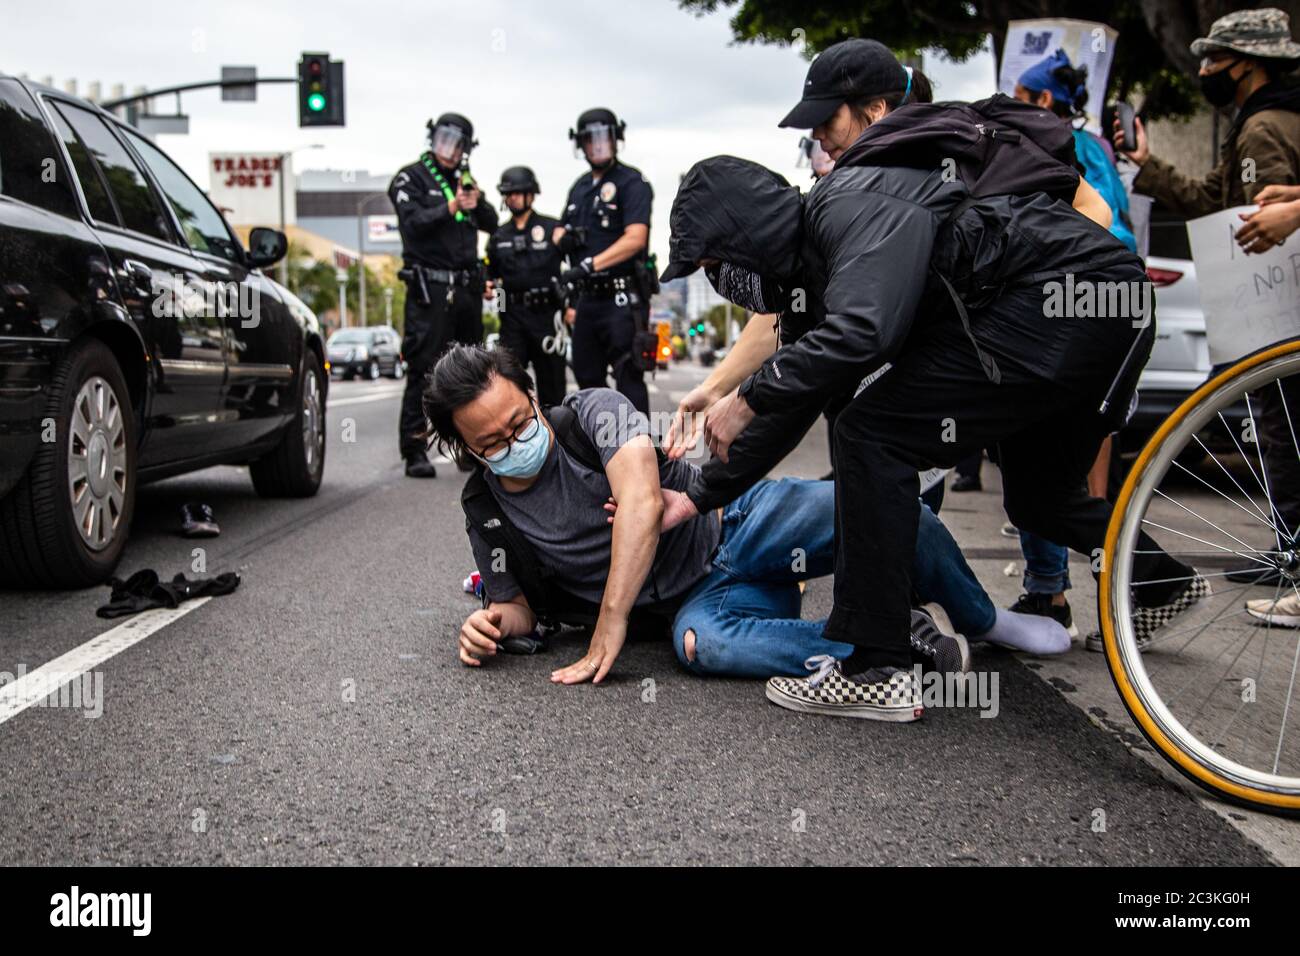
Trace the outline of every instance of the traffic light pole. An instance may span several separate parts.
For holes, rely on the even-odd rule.
[[[133,94],[129,96],[111,100],[100,101],[98,105],[110,111],[123,106],[130,106],[160,96],[200,89],[220,87],[225,88],[232,88],[254,86],[261,84],[292,83],[299,83],[298,77],[259,78],[244,80],[219,80],[185,84]]]

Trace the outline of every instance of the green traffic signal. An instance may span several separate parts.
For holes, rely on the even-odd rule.
[[[314,112],[322,112],[326,107],[326,98],[321,92],[313,92],[307,98],[307,105],[310,110]]]

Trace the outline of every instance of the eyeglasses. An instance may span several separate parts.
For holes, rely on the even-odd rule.
[[[529,441],[537,435],[541,426],[536,405],[530,402],[533,412],[532,416],[517,427],[509,438],[493,445],[481,452],[475,449],[470,449],[484,461],[490,463],[498,463],[504,460],[508,454],[512,444],[518,441]]]
[[[1204,56],[1200,62],[1200,68],[1204,71],[1218,64],[1231,62],[1235,62],[1237,58],[1231,54],[1220,53]]]

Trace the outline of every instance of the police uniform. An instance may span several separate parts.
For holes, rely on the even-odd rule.
[[[389,197],[396,211],[403,245],[404,277],[407,283],[403,353],[409,369],[400,418],[400,444],[403,458],[425,454],[425,440],[417,436],[426,426],[420,398],[424,377],[450,342],[477,343],[482,341],[482,299],[483,283],[477,250],[477,230],[490,232],[497,227],[496,214],[482,195],[474,210],[452,214],[447,201],[455,196],[459,172],[442,167],[432,153],[426,152],[419,160],[399,170],[389,187]]]
[[[589,277],[580,288],[572,340],[572,365],[579,388],[605,386],[607,368],[613,368],[616,388],[630,399],[637,409],[649,414],[648,393],[633,355],[635,333],[647,325],[649,304],[637,283],[637,268],[643,268],[645,253]],[[574,239],[570,247],[571,261],[596,256],[614,243],[630,224],[650,224],[653,190],[640,171],[615,159],[598,179],[590,172],[582,174],[570,190],[562,225]]]
[[[561,403],[565,392],[565,356],[545,350],[543,342],[553,346],[556,335],[557,314],[562,305],[553,281],[560,273],[563,254],[552,241],[552,233],[560,222],[530,210],[522,228],[516,227],[513,217],[508,217],[488,242],[488,274],[496,283],[501,309],[500,347],[508,348],[524,366],[531,363],[540,403],[545,406]]]

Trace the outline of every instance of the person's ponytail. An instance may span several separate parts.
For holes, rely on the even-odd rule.
[[[1054,97],[1052,110],[1064,119],[1076,118],[1085,112],[1089,97],[1087,87],[1088,71],[1086,65],[1074,66],[1060,66],[1052,71],[1052,77],[1065,88],[1073,92],[1068,102]]]

